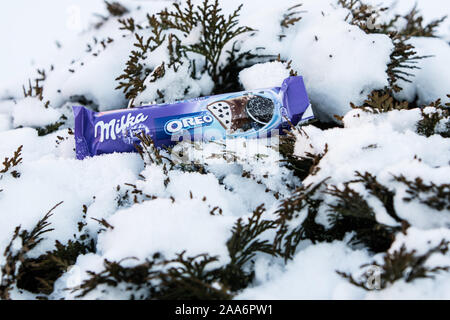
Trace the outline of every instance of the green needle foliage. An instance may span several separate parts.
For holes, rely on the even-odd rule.
[[[373,90],[369,95],[362,106],[357,106],[351,102],[350,104],[351,108],[356,109],[361,109],[367,112],[376,114],[381,113],[388,112],[394,110],[404,110],[409,108],[409,102],[405,101],[400,102],[395,99],[389,91],[381,90]]]
[[[372,33],[376,32],[379,27],[377,24],[377,20],[383,12],[387,11],[389,9],[386,7],[374,7],[363,2],[359,0],[338,0],[338,4],[350,11],[345,20],[351,24],[357,26],[365,32],[368,33]]]
[[[283,15],[283,19],[281,20],[280,25],[284,28],[289,28],[289,27],[294,25],[299,21],[303,18],[302,17],[298,15],[303,12],[305,11],[296,11],[304,4],[300,3],[299,3],[287,9],[287,12]]]
[[[427,25],[423,25],[424,16],[421,16],[416,4],[407,14],[403,15],[397,15],[387,23],[382,25],[382,28],[385,33],[390,32],[397,32],[399,35],[407,37],[415,36],[416,37],[437,37],[436,34],[438,28],[447,18],[447,16],[437,19],[433,20],[429,23]],[[403,25],[399,28],[395,26],[398,22],[399,20],[403,20]]]
[[[20,226],[16,227],[12,238],[9,244],[4,251],[5,262],[1,267],[0,292],[0,299],[10,299],[10,291],[20,278],[19,267],[26,259],[26,254],[33,249],[43,240],[42,236],[54,229],[49,228],[50,224],[47,220],[53,215],[53,211],[63,202],[60,202],[47,212],[47,213],[35,226],[31,231],[22,230]],[[15,248],[19,240],[21,244],[19,249]]]
[[[262,240],[258,239],[259,236],[269,230],[276,228],[278,222],[271,220],[267,220],[261,219],[262,215],[265,211],[263,205],[259,205],[255,210],[247,223],[243,223],[240,217],[232,229],[232,235],[227,244],[229,254],[231,259],[230,263],[226,266],[222,272],[223,283],[227,284],[232,291],[236,291],[247,287],[254,277],[253,270],[247,271],[245,267],[250,263],[257,253],[265,253],[270,255],[277,256],[278,252],[274,250],[274,246],[267,240]]]
[[[37,77],[33,80],[34,84],[35,85],[32,85],[32,81],[29,79],[28,83],[28,87],[22,86],[24,97],[36,97],[40,100],[42,101],[43,99],[43,93],[44,89],[43,86],[43,82],[45,82],[47,75],[45,69],[39,70],[41,69],[37,69],[38,77]]]
[[[386,34],[395,33],[404,37],[410,37],[414,36],[421,37],[436,37],[437,28],[446,20],[447,16],[433,20],[429,24],[423,25],[424,18],[420,14],[420,12],[417,8],[417,4],[405,15],[396,14],[393,18],[386,22],[381,23],[379,18],[384,14],[388,13],[390,9],[389,7],[372,6],[367,4],[360,0],[338,0],[338,4],[350,11],[346,19],[349,23],[357,26],[367,33],[382,33]]]
[[[371,195],[375,196],[383,205],[389,215],[397,222],[404,224],[405,228],[409,226],[407,222],[399,217],[396,212],[394,205],[394,200],[395,192],[394,192],[378,182],[376,178],[371,174],[367,172],[362,174],[356,170],[356,175],[357,179],[352,182],[362,182]]]
[[[395,193],[384,185],[380,184],[374,176],[367,172],[363,174],[355,172],[357,179],[346,182],[343,188],[327,184],[326,179],[316,184],[299,187],[291,197],[283,201],[277,213],[279,217],[276,237],[274,243],[283,257],[287,260],[292,258],[299,243],[303,240],[308,240],[314,243],[319,242],[331,242],[335,240],[343,240],[346,235],[352,234],[349,243],[353,245],[363,245],[375,252],[383,252],[390,248],[397,232],[403,232],[409,227],[409,223],[399,217],[395,209],[394,200]],[[388,226],[377,221],[374,210],[362,196],[351,187],[352,184],[362,184],[369,193],[380,201],[388,214],[397,222],[399,226]],[[325,226],[315,221],[319,213],[327,212],[328,226]],[[330,195],[334,198],[328,202],[323,201],[325,193]]]
[[[211,257],[207,254],[202,254],[194,257],[184,258],[184,252],[180,253],[175,260],[168,261],[174,265],[168,268],[167,271],[160,273],[158,278],[162,283],[152,295],[153,299],[168,300],[182,299],[209,300],[216,300],[231,299],[232,296],[227,288],[220,284],[220,273],[216,273],[215,270],[211,271],[206,270],[210,264],[219,260],[215,257]]]
[[[268,256],[274,261],[283,260],[287,262],[293,258],[301,242],[316,243],[348,239],[350,245],[367,248],[373,253],[384,253],[383,262],[377,265],[381,271],[381,287],[385,288],[401,279],[409,282],[450,270],[449,266],[429,267],[425,264],[433,254],[447,254],[449,243],[445,240],[422,255],[404,247],[388,253],[397,234],[407,232],[409,224],[396,210],[396,190],[380,183],[376,176],[368,172],[355,172],[355,178],[338,186],[328,183],[329,179],[298,187],[289,185],[290,195],[285,197],[267,187],[281,203],[272,217],[266,218],[264,205],[260,205],[246,218],[238,219],[230,230],[230,236],[226,244],[229,262],[221,265],[219,257],[206,253],[189,257],[182,247],[174,257],[163,257],[159,252],[132,266],[123,264],[125,259],[118,261],[105,260],[102,272],[88,272],[88,277],[78,288],[72,288],[81,298],[96,290],[104,292],[111,290],[125,291],[130,299],[230,299],[253,283],[255,276],[254,263],[260,256]],[[146,17],[145,23],[137,23],[132,17],[126,16],[128,9],[117,2],[105,2],[109,14],[98,27],[112,17],[117,18],[125,37],[131,37],[135,43],[123,72],[117,79],[117,89],[122,90],[128,99],[134,99],[145,90],[147,82],[157,82],[173,72],[178,73],[182,64],[187,64],[190,78],[197,80],[207,74],[215,84],[212,93],[234,92],[242,89],[238,80],[239,71],[257,61],[276,58],[271,56],[258,54],[260,48],[245,52],[240,51],[240,37],[256,30],[238,24],[242,5],[227,15],[223,14],[218,0],[205,0],[197,6],[189,0],[183,6],[176,1],[171,8]],[[16,288],[47,296],[53,292],[55,281],[75,264],[78,256],[95,251],[95,241],[82,229],[87,225],[86,218],[87,206],[83,207],[83,220],[78,223],[79,235],[65,243],[56,241],[54,249],[32,259],[26,254],[41,242],[44,234],[52,230],[48,221],[58,204],[47,213],[30,232],[16,227],[9,244],[4,251],[5,262],[1,267],[0,298],[9,300],[11,291]],[[388,86],[382,90],[372,91],[361,106],[350,105],[375,114],[416,107],[415,103],[395,100],[394,93],[400,91],[399,81],[410,82],[420,57],[408,40],[413,36],[435,37],[437,28],[446,18],[437,19],[426,25],[416,8],[404,16],[398,15],[386,23],[379,23],[379,18],[387,12],[387,8],[374,8],[359,0],[338,0],[339,4],[350,11],[346,21],[368,33],[383,33],[390,37],[394,46],[390,62],[387,66]],[[392,177],[394,182],[406,190],[406,195],[400,201],[409,202],[416,201],[436,211],[450,210],[450,184],[425,183],[419,176],[412,181],[401,175]],[[169,171],[208,173],[208,165],[200,163],[177,163],[168,157],[172,149],[156,147],[150,136],[141,133],[136,148],[146,165],[161,166],[165,175],[164,186],[170,185]],[[281,137],[279,150],[283,157],[283,163],[297,177],[303,180],[318,174],[321,161],[328,153],[328,144],[322,152],[300,156],[295,155],[296,135],[291,133]],[[430,105],[434,110],[425,112],[424,107],[416,128],[419,134],[428,137],[434,134],[450,137],[449,108],[438,100]],[[145,193],[135,184],[125,182],[125,186],[117,186],[117,209],[156,199],[155,195]],[[280,20],[281,42],[288,30],[301,22],[301,3],[288,9]],[[43,100],[45,70],[38,70],[38,77],[23,87],[24,96]],[[6,158],[0,166],[0,176],[9,172],[16,178],[21,174],[14,168],[22,162],[20,145],[11,158]],[[169,55],[167,61],[156,61],[150,65],[148,60],[157,48],[167,49]],[[88,53],[102,46],[104,50],[114,40],[108,37],[100,41],[94,38],[94,45],[88,44]],[[37,129],[40,136],[58,130],[65,122],[60,121]],[[99,223],[98,233],[113,232],[114,227],[104,219],[93,219]],[[377,210],[384,210],[394,221],[391,226],[377,221]],[[337,272],[355,285],[365,287],[366,278],[355,280],[351,274]],[[252,172],[244,170],[242,176],[263,184],[263,180]],[[234,161],[238,157],[232,152],[225,152],[217,157]],[[279,55],[277,61],[284,63],[292,76],[298,74],[291,68],[291,61],[282,61]],[[93,105],[83,96],[72,96],[71,100]],[[222,215],[222,209],[218,206],[212,207],[210,215]],[[161,87],[156,90],[161,102],[165,100],[165,90]],[[382,206],[373,207],[370,200],[378,201]],[[402,19],[406,22],[400,29],[396,24]],[[378,148],[375,144],[363,148]],[[358,193],[356,185],[365,191]]]
[[[323,225],[316,223],[315,219],[319,209],[323,202],[320,198],[319,193],[324,185],[326,180],[324,180],[319,183],[299,187],[290,198],[283,201],[276,213],[278,217],[277,222],[277,229],[274,241],[274,246],[280,254],[286,261],[292,258],[296,251],[298,244],[303,240],[308,239],[314,243],[319,242],[326,241],[326,230]],[[299,225],[297,220],[301,219],[301,214],[307,216]]]
[[[428,56],[418,56],[414,50],[414,46],[406,41],[410,40],[410,36],[403,36],[397,33],[390,34],[392,41],[394,45],[394,49],[390,56],[391,61],[388,65],[387,70],[389,85],[389,89],[395,92],[399,92],[403,89],[396,83],[400,80],[411,83],[410,78],[414,76],[411,72],[411,70],[420,69],[420,68],[416,66],[418,60],[430,57]]]
[[[195,78],[202,74],[207,73],[212,79],[215,85],[213,92],[217,93],[235,89],[239,72],[252,60],[261,56],[249,52],[239,53],[236,47],[236,39],[240,35],[254,30],[245,26],[239,26],[239,15],[242,5],[227,16],[223,14],[218,1],[204,0],[200,5],[194,6],[190,0],[183,7],[177,3],[173,3],[173,10],[166,9],[153,16],[147,16],[149,30],[151,34],[147,39],[137,31],[144,29],[131,18],[119,20],[122,25],[121,29],[131,31],[136,39],[135,48],[131,53],[124,72],[116,80],[120,81],[116,89],[122,89],[127,99],[133,99],[146,88],[144,81],[146,77],[152,74],[151,82],[163,77],[165,68],[172,68],[176,73],[181,63],[188,63],[191,71],[191,77]],[[158,70],[154,70],[146,65],[145,60],[151,52],[163,45],[167,47],[169,54],[169,61],[162,62]],[[196,32],[199,38],[188,44],[184,39],[191,37]],[[164,92],[158,92],[160,99],[164,102]],[[195,60],[189,53],[199,55]],[[226,60],[226,65],[220,62]]]
[[[435,210],[441,211],[446,210],[450,210],[450,184],[442,184],[438,185],[432,182],[429,184],[424,183],[424,181],[419,177],[412,181],[408,179],[402,175],[398,176],[394,176],[395,181],[399,182],[406,186],[407,186],[407,196],[402,199],[407,202],[410,202],[414,200],[419,200],[419,202],[426,205],[431,208]]]
[[[227,242],[227,246],[231,262],[223,266],[217,266],[218,258],[205,253],[192,257],[185,257],[184,251],[176,255],[176,259],[165,259],[158,253],[144,262],[131,267],[122,267],[123,260],[118,262],[104,261],[104,270],[98,273],[88,272],[90,278],[84,281],[75,291],[80,291],[78,297],[83,297],[101,285],[106,285],[112,288],[122,288],[121,290],[130,291],[130,299],[195,299],[230,299],[240,290],[247,287],[254,279],[253,261],[257,254],[266,254],[276,257],[279,253],[268,240],[261,240],[260,236],[266,232],[276,228],[277,222],[272,220],[261,219],[265,210],[262,205],[255,209],[251,217],[245,223],[241,218],[236,222],[231,231],[232,235]]]
[[[40,127],[35,129],[38,131],[38,136],[42,136],[58,131],[60,127],[64,125],[66,123],[62,121],[57,121],[57,122],[47,125],[44,127]]]
[[[223,49],[228,43],[241,34],[248,32],[253,31],[250,27],[240,26],[238,19],[242,4],[228,16],[224,16],[217,0],[212,3],[208,0],[204,0],[202,4],[196,7],[188,0],[184,9],[180,8],[179,4],[174,4],[175,10],[171,11],[165,10],[159,13],[164,28],[178,30],[187,38],[199,26],[201,34],[198,42],[184,46],[180,38],[181,46],[182,51],[196,53],[204,57],[204,64],[203,68],[211,77],[214,83],[221,82],[220,76],[219,61],[223,53]]]
[[[282,163],[288,168],[293,171],[294,175],[298,177],[302,180],[308,176],[317,174],[320,169],[318,165],[321,159],[327,154],[328,150],[328,145],[326,144],[323,152],[321,153],[315,154],[308,152],[303,156],[297,156],[294,152],[296,138],[295,135],[290,132],[286,135],[280,137],[280,142],[279,149],[280,153],[283,157]],[[306,135],[306,133],[302,131],[298,131],[302,134]]]
[[[137,33],[133,33],[136,40],[134,45],[135,49],[131,51],[129,58],[126,64],[126,67],[123,74],[115,79],[119,81],[119,85],[115,89],[122,89],[127,99],[131,99],[136,97],[138,93],[142,92],[145,88],[144,81],[146,77],[150,74],[152,70],[144,66],[143,61],[147,58],[147,54],[153,51],[160,46],[161,46],[165,39],[165,35],[162,35],[162,29],[159,22],[155,16],[148,16],[147,17],[152,35],[146,39]],[[129,21],[131,21],[129,25],[124,24],[124,28],[134,31],[134,21],[131,17]]]
[[[184,258],[185,252],[181,252],[174,260],[165,260],[157,253],[153,257],[140,264],[132,267],[125,267],[121,264],[123,260],[118,262],[104,261],[104,270],[98,273],[88,271],[90,278],[83,282],[80,287],[73,291],[81,291],[77,297],[83,297],[101,285],[105,285],[112,288],[116,288],[122,284],[123,290],[130,292],[129,299],[136,299],[181,300],[204,300],[208,299],[217,300],[229,299],[233,296],[226,289],[216,285],[217,277],[215,270],[211,271],[206,270],[210,263],[216,262],[218,258],[203,254],[193,257]]]
[[[449,242],[443,239],[437,246],[433,247],[423,254],[419,254],[414,250],[408,251],[404,244],[400,249],[385,254],[381,265],[376,262],[372,262],[371,264],[380,268],[381,272],[379,276],[380,278],[380,289],[384,289],[399,280],[403,280],[408,283],[420,278],[433,278],[438,273],[450,271],[450,266],[429,267],[426,264],[430,257],[435,254],[440,254],[445,255],[448,251]],[[345,278],[351,283],[366,290],[370,290],[366,285],[371,275],[364,275],[361,280],[354,279],[352,275],[344,272],[337,271],[338,274]],[[362,268],[369,266],[367,265],[363,265]]]
[[[424,108],[421,109],[421,113],[422,119],[419,120],[416,125],[416,130],[418,134],[428,137],[435,134],[438,134],[445,138],[450,138],[450,108],[449,110],[450,103],[443,106],[440,99],[439,99],[434,102],[430,104],[430,107],[434,107],[436,111],[425,112]],[[446,96],[450,98],[450,94]]]
[[[350,244],[356,245],[363,244],[369,248],[372,252],[382,252],[388,250],[395,238],[395,234],[402,228],[388,226],[378,222],[375,217],[375,213],[364,198],[360,194],[349,187],[349,184],[344,184],[344,188],[340,189],[335,186],[330,186],[327,192],[335,197],[337,200],[335,204],[329,204],[329,212],[328,219],[331,226],[327,233],[338,239],[343,239],[346,234],[350,232],[354,232],[350,240]]]
[[[54,289],[54,282],[76,262],[78,256],[91,252],[95,252],[95,248],[94,241],[85,236],[80,239],[74,241],[70,239],[65,245],[56,240],[55,244],[55,249],[44,254],[34,259],[28,259],[24,260],[20,267],[18,274],[17,285],[18,289],[24,289],[34,293],[39,293],[48,295],[52,293]]]
[[[14,152],[13,156],[11,158],[7,157],[6,156],[4,160],[2,163],[3,168],[0,170],[0,174],[4,174],[10,171],[11,175],[16,178],[20,177],[20,173],[16,170],[10,170],[14,167],[18,166],[22,161],[21,152],[22,154],[23,145],[20,145]]]
[[[54,282],[75,263],[79,255],[85,254],[89,252],[95,252],[95,242],[86,234],[81,232],[86,224],[83,222],[78,222],[78,230],[81,234],[78,236],[74,236],[74,240],[69,240],[65,245],[58,241],[55,242],[55,249],[44,254],[36,258],[28,258],[27,253],[37,246],[43,239],[43,234],[53,231],[48,220],[53,215],[53,211],[63,202],[60,202],[51,209],[36,225],[30,232],[17,227],[11,240],[4,253],[6,260],[5,264],[1,266],[2,274],[0,289],[0,299],[8,299],[10,290],[15,286],[19,289],[23,289],[36,294],[43,294],[42,298],[52,293],[54,289]],[[14,247],[18,241],[21,241],[21,248],[17,250]],[[86,218],[87,207],[85,207],[83,217]]]
[[[414,76],[410,70],[419,69],[416,65],[417,61],[429,57],[427,56],[418,56],[414,50],[414,46],[407,41],[413,36],[434,36],[436,29],[445,19],[445,17],[434,21],[424,27],[422,25],[423,17],[418,15],[419,13],[415,6],[410,13],[404,16],[397,15],[389,21],[381,23],[379,18],[390,9],[386,7],[373,7],[360,0],[339,0],[338,3],[343,7],[351,11],[346,19],[349,23],[357,26],[367,33],[380,33],[388,35],[391,39],[394,46],[394,49],[390,56],[391,61],[387,66],[387,70],[389,85],[388,90],[395,92],[399,92],[403,89],[398,85],[398,80],[402,80],[406,82],[411,82],[410,78]],[[398,29],[395,24],[401,18],[407,22],[404,28]]]
[[[118,17],[119,17],[129,12],[129,10],[121,4],[118,2],[113,2],[111,3],[107,1],[104,1],[106,5],[107,10],[111,16]]]

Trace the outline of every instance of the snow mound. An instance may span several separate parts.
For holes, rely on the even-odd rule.
[[[18,106],[14,106],[12,114],[14,127],[26,126],[29,127],[41,127],[58,121],[62,114],[57,110],[50,107],[45,108],[44,103],[34,98],[25,98],[16,105]]]

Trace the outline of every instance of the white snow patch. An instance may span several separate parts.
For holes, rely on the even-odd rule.
[[[286,269],[283,273],[279,273],[279,269],[275,268],[271,276],[272,280],[255,287],[246,289],[236,298],[239,299],[342,299],[357,299],[361,297],[364,290],[351,285],[344,279],[337,274],[336,270],[347,272],[352,272],[368,261],[369,255],[364,251],[355,251],[351,249],[343,243],[338,241],[331,243],[323,243],[308,247],[297,254],[293,260],[287,264]]]
[[[450,47],[447,42],[437,38],[413,37],[409,42],[414,46],[418,56],[429,56],[429,57],[419,60],[416,66],[420,68],[408,71],[415,76],[407,78],[412,82],[410,83],[400,80],[398,85],[404,89],[397,94],[397,98],[412,101],[418,97],[418,105],[426,105],[434,101],[440,97],[444,103],[450,102],[450,100],[447,96],[450,92]]]
[[[142,260],[158,252],[171,259],[182,247],[188,256],[193,256],[207,252],[213,255],[218,255],[222,263],[227,261],[228,254],[225,243],[230,235],[229,231],[235,219],[223,216],[212,216],[207,205],[200,200],[176,200],[173,204],[171,199],[158,199],[135,205],[131,208],[119,211],[107,221],[115,228],[99,237],[98,247],[104,258],[111,260],[119,260],[125,257],[135,257]]]
[[[55,122],[59,120],[62,114],[57,110],[49,106],[50,107],[45,108],[44,102],[39,100],[35,98],[28,97],[19,102],[16,106],[14,106],[12,114],[14,127],[24,126],[37,127],[41,127]]]
[[[284,79],[289,78],[289,71],[286,67],[286,65],[281,62],[276,61],[272,62],[256,64],[252,66],[241,71],[239,75],[239,78],[244,87],[245,90],[250,90],[262,88],[280,87]]]

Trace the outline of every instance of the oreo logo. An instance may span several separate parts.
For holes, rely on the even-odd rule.
[[[208,113],[202,112],[198,112],[200,113],[195,113],[185,117],[176,119],[172,119],[166,122],[164,126],[165,132],[170,135],[177,133],[184,129],[185,130],[191,129],[196,127],[200,127],[210,125],[214,120],[212,116]]]

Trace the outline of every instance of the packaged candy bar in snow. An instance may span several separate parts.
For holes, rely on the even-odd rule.
[[[81,106],[74,106],[76,153],[78,159],[101,154],[117,152],[131,152],[136,151],[135,145],[139,144],[138,134],[144,133],[150,136],[154,142],[156,147],[170,146],[181,140],[187,139],[204,141],[242,137],[249,138],[268,137],[274,132],[281,134],[292,126],[308,122],[314,118],[302,77],[297,76],[285,79],[281,87],[254,90],[203,97],[166,104],[151,105],[103,112],[94,112]]]

